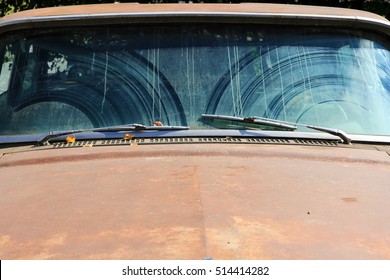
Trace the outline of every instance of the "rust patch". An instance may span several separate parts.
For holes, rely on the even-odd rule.
[[[67,233],[59,233],[53,235],[45,236],[43,235],[40,239],[36,239],[24,241],[13,239],[8,235],[4,235],[0,237],[0,252],[2,252],[2,258],[7,259],[17,259],[21,258],[30,259],[48,259],[55,258],[58,251],[60,251],[66,243]]]
[[[358,241],[360,246],[369,252],[373,255],[380,256],[380,258],[385,259],[390,259],[390,237],[388,236],[386,237],[373,240],[359,239]]]
[[[262,14],[289,15],[293,14],[300,15],[318,15],[325,16],[329,15],[333,17],[338,16],[357,16],[385,21],[383,17],[369,12],[354,10],[337,8],[302,5],[258,4],[254,3],[236,4],[193,4],[189,5],[177,4],[148,4],[122,3],[120,4],[106,4],[84,5],[56,7],[45,8],[29,10],[12,14],[4,17],[0,22],[4,22],[15,19],[22,19],[31,20],[31,17],[45,17],[56,16],[81,15],[112,14],[117,13],[121,14],[128,13],[141,13],[150,12],[148,13],[169,12],[175,13],[184,12],[196,12],[200,13],[204,12],[211,13],[257,13]]]
[[[353,197],[342,197],[344,198],[340,198],[345,202],[349,202],[347,203],[352,202],[357,202],[357,199]]]
[[[11,239],[11,236],[9,235],[3,235],[1,236],[0,237],[0,251],[2,251],[4,247],[8,245]]]
[[[388,166],[337,163],[327,161],[301,160],[310,156],[327,159],[329,149],[303,149],[298,147],[250,146],[228,145],[190,145],[192,156],[185,156],[188,146],[156,146],[134,148],[135,155],[125,147],[61,150],[13,154],[2,157],[4,162],[55,157],[65,154],[67,158],[58,164],[34,165],[0,169],[1,178],[8,183],[0,185],[0,257],[4,259],[203,259],[207,257],[215,259],[377,259],[389,257],[390,243],[389,207],[390,191],[387,187],[390,171]],[[349,160],[359,159],[359,151],[335,148],[333,153]],[[364,159],[371,155],[378,156],[386,154],[369,151]],[[291,158],[300,151],[304,152],[300,158]],[[211,151],[220,156],[210,156]],[[126,159],[137,156],[134,160]]]
[[[13,239],[8,235],[4,235],[0,237],[0,248],[2,259],[17,259],[21,258],[28,259],[202,259],[205,255],[200,230],[199,228],[183,227],[160,227],[151,229],[133,226],[116,230],[99,231],[80,236],[75,233],[59,233],[48,235],[42,235],[41,238],[33,239],[20,242],[18,239]]]
[[[109,159],[127,159],[131,160],[139,158],[157,159],[162,157],[165,161],[167,158],[188,157],[223,157],[228,156],[232,157],[249,158],[260,157],[304,160],[328,162],[349,163],[357,163],[375,165],[390,165],[390,161],[386,153],[375,151],[358,151],[335,148],[330,156],[327,150],[315,147],[315,149],[281,146],[277,147],[273,146],[251,146],[250,151],[246,145],[236,145],[232,144],[226,145],[205,144],[177,145],[172,144],[168,146],[140,146],[135,149],[129,149],[127,147],[102,147],[90,149],[77,148],[52,150],[53,149],[35,151],[37,150],[32,149],[23,153],[5,154],[1,159],[0,168],[32,165],[51,164],[73,162]],[[236,167],[235,172],[244,171],[246,167]]]
[[[233,217],[233,224],[226,227],[212,227],[207,232],[209,240],[211,257],[216,256],[226,259],[291,259],[291,251],[294,251],[294,259],[304,259],[312,257],[308,248],[317,246],[325,239],[323,233],[317,232],[316,235],[300,222],[296,221],[290,221],[286,223],[279,223],[278,221],[268,218],[262,219],[253,219],[246,217],[237,217]]]

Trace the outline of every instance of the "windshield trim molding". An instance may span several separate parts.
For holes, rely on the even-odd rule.
[[[236,23],[238,22],[248,24],[299,25],[313,25],[327,27],[338,27],[361,28],[383,33],[390,36],[390,22],[383,20],[361,16],[339,15],[328,15],[288,13],[229,12],[179,11],[175,12],[171,11],[162,11],[160,12],[131,12],[109,13],[83,14],[63,15],[24,17],[0,21],[0,34],[12,30],[46,27],[80,26],[93,25],[120,24],[155,23],[199,22],[200,23]]]

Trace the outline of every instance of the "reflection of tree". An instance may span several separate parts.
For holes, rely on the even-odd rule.
[[[383,0],[283,0],[275,0],[271,1],[253,0],[246,1],[234,0],[192,0],[191,2],[197,3],[197,2],[208,3],[228,3],[251,2],[265,2],[289,4],[299,4],[308,5],[327,6],[340,7],[357,9],[370,11],[386,17],[390,19],[390,6],[389,1]],[[38,8],[57,6],[104,3],[108,3],[119,2],[123,3],[127,2],[150,3],[178,3],[178,0],[122,0],[118,1],[112,0],[47,0],[43,1],[23,0],[4,0],[0,2],[0,17],[14,12],[31,9]],[[190,2],[189,0],[184,2]]]
[[[45,102],[58,102],[75,107],[86,115],[95,127],[107,126],[111,125],[136,122],[149,124],[157,119],[166,124],[187,124],[182,105],[173,87],[157,67],[138,54],[132,51],[126,52],[122,51],[112,52],[84,52],[74,53],[74,48],[67,49],[68,45],[62,43],[63,47],[61,54],[41,48],[35,47],[38,56],[34,58],[34,63],[29,63],[18,70],[24,75],[19,96],[13,98],[12,104],[15,112],[35,104]],[[40,82],[32,77],[39,77],[35,74],[38,70],[43,78]],[[50,47],[45,40],[41,46]],[[35,46],[39,45],[39,40],[35,40]],[[58,46],[54,43],[54,49],[59,50]]]

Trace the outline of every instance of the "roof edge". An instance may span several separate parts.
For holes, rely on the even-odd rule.
[[[127,3],[115,3],[113,4],[97,4],[77,5],[54,7],[42,8],[23,11],[8,15],[0,18],[0,22],[17,19],[32,19],[38,17],[69,16],[79,14],[90,15],[94,14],[125,13],[165,12],[188,12],[211,13],[215,12],[224,13],[235,13],[274,14],[278,14],[282,15],[287,14],[329,16],[352,16],[370,18],[370,19],[388,21],[383,17],[373,13],[359,10],[332,7],[289,4],[250,3],[232,4],[212,4],[208,3],[204,4],[149,4]]]
[[[340,8],[318,6],[252,3],[234,4],[151,4],[121,3],[119,4],[97,4],[44,8],[19,12],[0,19],[0,34],[11,30],[47,27],[48,22],[52,26],[67,26],[107,24],[107,19],[112,23],[158,23],[162,21],[167,22],[204,22],[263,23],[274,24],[277,18],[276,24],[283,24],[355,27],[368,29],[383,33],[390,36],[390,21],[378,15],[364,11]]]

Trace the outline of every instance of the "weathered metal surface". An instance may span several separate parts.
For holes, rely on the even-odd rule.
[[[163,145],[60,149],[5,154],[0,160],[0,259],[202,259],[206,257],[217,259],[390,259],[390,157],[386,152],[369,149],[271,145],[198,144],[194,145]]]
[[[328,7],[301,5],[260,4],[251,3],[239,4],[152,4],[123,3],[119,4],[101,4],[55,7],[29,10],[9,15],[2,18],[3,21],[8,20],[12,20],[22,18],[28,18],[54,16],[66,16],[82,14],[83,15],[106,14],[141,13],[154,13],[181,12],[208,13],[254,13],[265,14],[288,15],[316,15],[336,17],[339,16],[362,17],[370,18],[378,20],[386,20],[382,17],[375,14],[363,11],[357,10]]]
[[[298,25],[344,27],[351,28],[362,28],[390,35],[390,22],[378,15],[357,10],[313,6],[266,4],[151,4],[140,4],[124,3],[122,4],[108,4],[56,7],[24,11],[6,16],[0,19],[1,32],[7,32],[12,30],[38,28],[46,28],[50,26],[73,26],[107,24],[140,23],[147,24],[195,22],[241,23],[249,23]]]

